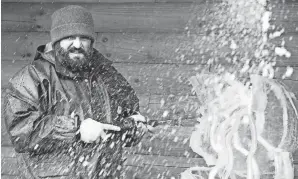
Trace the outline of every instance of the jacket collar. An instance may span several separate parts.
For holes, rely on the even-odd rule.
[[[44,45],[42,45],[37,48],[37,51],[34,60],[38,60],[38,59],[42,58],[48,61],[55,66],[55,68],[56,72],[64,76],[74,78],[83,78],[87,79],[94,70],[94,69],[98,69],[98,67],[102,67],[111,66],[113,62],[107,59],[100,53],[95,49],[93,49],[93,52],[91,62],[91,71],[89,72],[80,72],[76,73],[72,72],[66,68],[55,58],[55,54],[52,43],[51,42]]]

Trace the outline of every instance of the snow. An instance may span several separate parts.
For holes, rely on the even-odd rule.
[[[266,0],[223,0],[223,9],[218,8],[214,15],[210,24],[205,27],[210,33],[197,41],[193,42],[201,45],[196,48],[191,43],[187,47],[178,47],[181,51],[185,48],[190,52],[194,49],[199,49],[202,55],[205,51],[202,48],[206,43],[212,51],[211,55],[204,62],[208,67],[212,66],[212,74],[208,68],[203,68],[203,72],[191,77],[189,80],[193,87],[192,91],[196,93],[198,99],[202,105],[197,110],[203,115],[198,120],[198,124],[190,139],[190,146],[192,150],[202,156],[207,164],[214,165],[210,168],[209,179],[213,179],[216,176],[224,173],[226,178],[230,177],[232,178],[241,173],[242,176],[253,179],[259,179],[264,171],[259,169],[265,166],[260,166],[257,156],[260,144],[266,148],[269,154],[273,149],[275,155],[279,152],[280,148],[269,143],[270,138],[262,138],[261,134],[265,129],[266,122],[271,119],[264,118],[264,112],[267,105],[267,95],[263,88],[265,83],[269,85],[278,99],[282,101],[287,96],[287,100],[291,98],[287,91],[284,91],[283,87],[272,82],[276,74],[276,64],[277,57],[283,57],[290,58],[291,54],[286,48],[286,42],[283,38],[278,47],[269,40],[279,37],[284,33],[284,29],[276,30],[274,25],[270,24],[272,14],[270,6]],[[200,173],[203,168],[190,168],[181,174],[181,178],[200,178],[201,175],[195,175],[190,172]],[[242,163],[246,168],[240,171],[233,170],[234,161],[240,154],[248,163]],[[245,138],[237,133],[240,125],[252,134],[250,139]],[[293,73],[294,68],[288,67],[282,78],[290,77]],[[287,133],[286,126],[288,124],[284,114],[283,123],[283,136]],[[283,168],[291,163],[286,157],[284,164],[279,164],[275,166]],[[257,122],[254,121],[251,115],[253,110],[256,114],[255,118]],[[196,18],[193,18],[193,23],[196,23]],[[290,174],[287,179],[293,178]],[[276,172],[281,174],[282,170]],[[238,153],[231,149],[236,149]]]
[[[234,40],[232,40],[231,43],[230,48],[234,50],[238,48],[238,47]]]
[[[275,54],[279,56],[284,56],[288,58],[292,57],[291,56],[291,53],[288,51],[283,47],[275,47]]]
[[[269,11],[267,11],[263,13],[262,22],[262,28],[263,32],[267,32],[270,26],[270,21],[269,23],[272,13]]]
[[[37,143],[34,148],[34,150],[38,150],[37,149],[39,146]]]
[[[292,67],[288,66],[287,65],[286,72],[283,74],[282,79],[284,79],[291,76],[293,74],[294,70]]]
[[[284,32],[284,27],[283,29],[279,31],[275,31],[275,32],[269,34],[269,38],[272,39],[277,38],[275,37],[280,37]]]
[[[169,111],[167,109],[165,112],[164,110],[162,117],[165,118],[169,115]]]
[[[267,64],[262,68],[262,75],[263,77],[267,77],[271,79],[274,77],[274,73],[275,73],[271,63]]]

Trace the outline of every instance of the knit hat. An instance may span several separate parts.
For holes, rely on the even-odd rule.
[[[58,41],[66,37],[74,35],[82,35],[90,37],[93,42],[95,38],[94,25],[92,15],[88,10],[80,6],[72,5],[71,5],[60,9],[54,12],[51,17],[52,21],[51,32],[50,30],[51,40],[53,44]]]

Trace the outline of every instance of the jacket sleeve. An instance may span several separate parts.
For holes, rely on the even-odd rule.
[[[63,144],[68,139],[70,140],[76,134],[73,132],[74,126],[66,129],[70,134],[65,133],[65,134],[58,132],[57,127],[61,122],[62,116],[57,116],[53,113],[49,112],[48,100],[50,92],[43,83],[47,81],[40,81],[40,77],[33,66],[29,65],[16,74],[10,81],[5,100],[5,109],[4,114],[6,127],[12,142],[17,152],[27,152],[42,153],[51,151],[56,147]]]
[[[125,78],[112,66],[111,66],[109,70],[112,74],[113,75],[108,75],[106,76],[110,76],[112,79],[109,84],[115,84],[117,85],[112,88],[117,90],[113,92],[115,94],[112,94],[113,98],[112,102],[115,109],[121,107],[122,109],[122,114],[119,116],[125,117],[123,118],[128,117],[135,114],[140,113],[139,104],[139,100],[134,89],[133,88]],[[143,133],[140,128],[137,128],[137,124],[136,122],[135,131],[131,133],[133,135],[126,135],[127,139],[126,141],[128,141],[125,146],[126,147],[134,146],[138,144],[141,140],[143,136]],[[114,113],[118,113],[115,111],[114,109]]]

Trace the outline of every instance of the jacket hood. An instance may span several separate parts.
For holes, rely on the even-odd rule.
[[[90,72],[73,72],[64,67],[57,59],[56,61],[54,50],[52,44],[53,43],[49,43],[45,45],[40,45],[37,49],[36,54],[34,58],[34,61],[43,59],[53,64],[57,72],[58,73],[64,76],[75,78],[79,77],[86,78],[90,75]],[[91,66],[90,64],[91,71],[91,73],[93,69],[98,69],[98,67],[112,66],[112,62],[106,58],[99,52],[94,48],[93,49],[93,53],[91,59]]]

